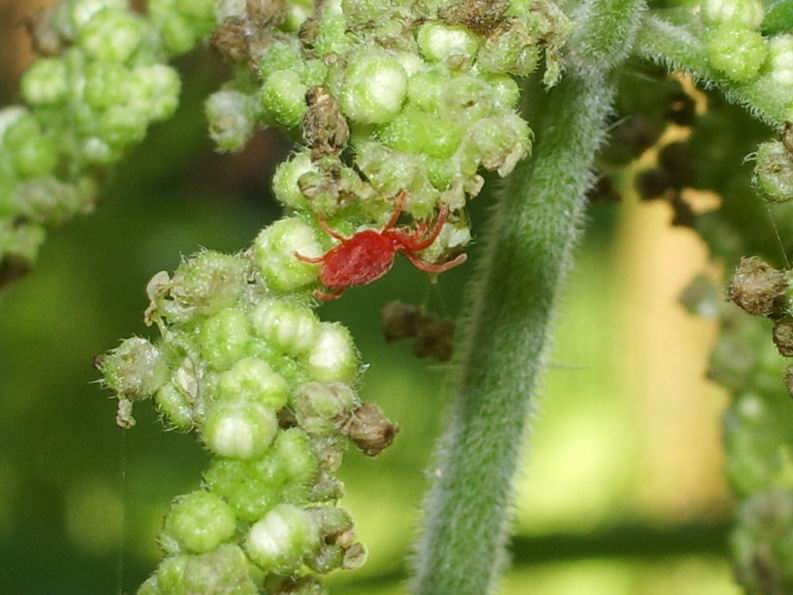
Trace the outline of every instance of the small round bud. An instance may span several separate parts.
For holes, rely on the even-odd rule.
[[[707,56],[711,65],[730,79],[736,82],[747,82],[755,78],[766,59],[768,52],[767,43],[761,34],[755,31],[730,25],[721,25],[711,33],[707,42]]]
[[[207,320],[202,326],[199,336],[201,352],[211,366],[219,370],[228,369],[235,362],[243,357],[251,337],[250,332],[250,323],[245,313],[236,308],[229,308],[224,310]]]
[[[214,549],[234,536],[236,529],[236,522],[232,509],[218,496],[206,491],[197,491],[190,494],[177,498],[172,504],[160,536],[160,541],[166,552],[172,555],[183,552],[196,553],[203,553]]]
[[[318,56],[325,56],[329,54],[337,54],[342,55],[348,52],[350,48],[351,39],[347,31],[347,23],[343,14],[328,14],[327,12],[318,20],[318,25],[309,45],[312,53]]]
[[[498,118],[488,118],[480,121],[472,131],[471,139],[481,154],[482,165],[489,170],[496,170],[500,176],[504,177],[512,171],[519,161],[529,154],[532,144],[531,138],[532,134],[527,122],[514,113]]]
[[[700,13],[705,24],[712,26],[718,26],[724,24],[751,29],[758,29],[763,22],[764,14],[764,6],[760,0],[702,0],[700,7]]]
[[[276,41],[269,46],[262,55],[257,64],[261,78],[265,80],[271,75],[278,71],[295,71],[299,70],[302,62],[301,55],[297,48],[290,44],[280,41]]]
[[[83,90],[83,95],[88,105],[97,110],[106,109],[112,106],[124,103],[128,95],[128,84],[131,78],[131,72],[124,66],[115,62],[98,61],[90,63],[85,70],[85,80]]]
[[[132,72],[132,79],[130,83],[130,88],[133,94],[136,107],[146,113],[150,121],[161,121],[170,118],[175,112],[178,106],[181,87],[181,82],[178,72],[173,68],[164,64],[155,64],[150,66],[138,66]]]
[[[755,315],[768,316],[783,310],[787,283],[784,273],[774,268],[758,257],[752,257],[741,259],[731,280],[728,291],[729,299],[747,312]]]
[[[126,10],[128,6],[127,0],[74,0],[71,4],[69,12],[70,26],[79,31],[85,27],[91,19],[104,9],[112,9],[120,11]]]
[[[199,556],[190,557],[185,565],[182,588],[165,592],[169,594],[238,595],[256,595],[260,592],[253,580],[249,562],[242,549],[238,545],[225,544],[214,550]]]
[[[308,373],[313,379],[321,381],[349,381],[354,379],[358,372],[359,363],[357,354],[352,337],[348,329],[339,323],[321,323],[319,334],[316,341],[308,355]]]
[[[479,40],[476,35],[464,26],[451,26],[436,22],[430,22],[424,24],[418,29],[417,40],[419,48],[425,59],[434,62],[442,62],[454,68],[459,68],[471,64],[478,50]]]
[[[184,573],[189,557],[185,555],[169,557],[162,561],[158,567],[155,575],[157,579],[158,585],[161,593],[175,593],[184,592],[183,582],[184,580]]]
[[[303,509],[287,504],[281,504],[252,526],[245,543],[245,548],[250,558],[264,570],[278,574],[287,574],[300,566],[304,558],[319,547],[318,530],[309,513]]]
[[[784,34],[771,38],[768,45],[769,49],[769,63],[771,76],[777,83],[788,86],[793,85],[793,34]]]
[[[245,358],[240,360],[228,371],[221,374],[218,379],[218,395],[220,399],[235,400],[244,400],[258,403],[275,413],[286,405],[288,395],[288,387],[284,378],[275,372],[266,361],[256,358]]]
[[[358,403],[356,395],[352,388],[347,384],[335,382],[336,383],[311,383],[303,385],[297,390],[294,400],[295,415],[298,423],[302,429],[311,434],[328,434],[337,432],[349,419],[354,408]]]
[[[323,252],[313,229],[299,218],[293,217],[282,219],[264,229],[255,240],[254,247],[255,260],[268,286],[275,290],[285,292],[292,291],[313,284],[319,276],[319,269],[316,265],[300,261],[296,255],[313,258],[321,257]]]
[[[440,111],[444,106],[444,97],[447,91],[448,79],[440,70],[429,70],[416,73],[408,80],[407,96],[410,103],[423,110],[429,112]]]
[[[281,70],[273,73],[267,78],[262,88],[260,99],[262,107],[265,111],[266,117],[270,118],[279,124],[288,128],[293,128],[299,126],[307,109],[305,98],[307,87],[301,80],[299,74],[293,71]]]
[[[266,301],[259,305],[253,313],[252,321],[255,332],[272,343],[281,350],[291,355],[298,355],[305,354],[315,344],[320,328],[320,324],[313,312],[307,308],[283,301]]]
[[[64,62],[58,58],[39,59],[24,74],[20,83],[21,92],[26,102],[32,105],[54,105],[62,102],[67,98],[69,91],[68,71]]]
[[[273,411],[257,403],[221,401],[214,404],[208,413],[201,431],[203,439],[209,449],[221,456],[248,459],[261,455],[272,443],[278,430],[278,421]]]
[[[145,137],[149,121],[147,114],[143,111],[126,105],[114,105],[100,114],[97,131],[100,137],[110,145],[117,147],[124,147],[141,142]]]
[[[400,110],[407,91],[407,75],[398,60],[379,53],[362,52],[354,57],[348,66],[341,96],[341,105],[345,115],[355,122],[366,124],[384,123],[394,117]]]
[[[319,462],[312,446],[311,438],[301,428],[291,428],[279,433],[273,446],[274,458],[279,462],[279,467],[286,475],[289,481],[302,485],[306,485],[315,479],[319,470]]]
[[[480,51],[477,61],[477,65],[483,72],[514,75],[524,77],[529,75],[535,70],[540,59],[540,45],[536,36],[531,34],[526,24],[520,20],[514,20],[509,27],[502,27],[488,37]]]
[[[173,383],[169,382],[159,388],[155,394],[155,402],[159,410],[165,419],[166,424],[171,426],[181,431],[189,431],[194,427],[195,423],[193,412],[193,407],[188,396]]]
[[[782,142],[761,143],[757,148],[756,161],[752,182],[754,186],[764,199],[770,202],[785,202],[793,199],[793,158]]]
[[[289,159],[280,163],[276,169],[273,178],[273,190],[277,199],[285,208],[300,209],[305,209],[308,205],[305,197],[298,186],[298,181],[305,173],[318,171],[308,152],[301,152],[296,154]]]
[[[126,62],[141,45],[145,31],[144,21],[128,12],[107,8],[99,12],[80,30],[78,40],[80,45],[91,57],[101,60]]]
[[[464,133],[462,126],[449,117],[439,113],[431,113],[408,108],[404,110],[380,130],[379,137],[388,146],[402,152],[416,154],[425,154],[432,157],[441,158],[451,157],[458,148]]]
[[[122,342],[120,346],[103,356],[97,358],[96,365],[104,377],[107,385],[119,395],[132,400],[138,400],[151,397],[168,379],[169,368],[160,350],[146,339],[134,337]]]
[[[207,100],[205,107],[211,137],[220,151],[240,151],[254,134],[254,102],[251,97],[241,92],[230,90],[223,90],[212,94]]]

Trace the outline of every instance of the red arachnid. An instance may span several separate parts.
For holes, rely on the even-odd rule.
[[[315,297],[322,301],[337,299],[349,287],[371,283],[384,275],[393,265],[395,254],[401,251],[418,269],[431,273],[442,273],[461,264],[468,258],[464,253],[447,262],[440,264],[428,263],[417,257],[417,253],[429,247],[439,235],[448,215],[448,207],[443,206],[431,228],[425,223],[418,224],[413,232],[395,228],[408,194],[402,191],[397,198],[394,211],[381,231],[369,229],[358,232],[349,238],[345,238],[330,228],[322,218],[318,220],[322,230],[341,242],[319,258],[307,257],[296,253],[296,257],[304,262],[321,265],[320,281],[329,291],[314,291]]]

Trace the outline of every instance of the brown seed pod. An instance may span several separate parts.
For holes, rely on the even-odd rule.
[[[385,305],[381,313],[381,322],[385,339],[389,343],[394,341],[411,338],[415,337],[425,315],[420,307],[410,304],[406,304],[398,301],[394,301]]]
[[[357,446],[368,456],[374,457],[390,445],[398,432],[398,427],[386,418],[379,406],[369,403],[365,403],[357,408],[343,429],[343,431],[350,439]]]
[[[786,316],[776,321],[773,330],[773,340],[780,354],[785,357],[793,357],[793,318]]]
[[[458,0],[443,7],[438,13],[441,19],[452,25],[463,25],[482,35],[488,35],[502,23],[509,4],[508,0]]]
[[[238,18],[228,18],[216,29],[212,37],[211,42],[214,48],[226,59],[233,62],[241,62],[249,59],[250,55],[249,40],[251,34],[250,27],[248,22]]]
[[[346,147],[350,134],[349,126],[336,99],[331,95],[327,88],[320,86],[315,86],[310,88],[306,94],[306,100],[308,108],[303,120],[303,132],[304,138],[311,151],[312,160],[317,160],[325,156],[338,154]]]
[[[750,314],[765,316],[778,316],[784,311],[785,293],[787,285],[784,272],[773,268],[766,262],[758,257],[751,257],[741,259],[731,280],[728,291],[728,298]]]

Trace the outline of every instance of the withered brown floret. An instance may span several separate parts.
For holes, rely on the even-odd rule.
[[[303,132],[304,138],[311,151],[312,160],[316,160],[328,155],[336,155],[344,149],[349,139],[350,131],[347,121],[343,115],[339,104],[324,86],[314,86],[309,89],[306,95],[306,100],[308,108],[303,121]]]
[[[785,293],[787,284],[784,272],[776,269],[760,258],[756,257],[750,257],[741,259],[731,280],[728,291],[728,298],[750,314],[765,316],[774,316],[779,315],[784,311]]]
[[[363,453],[369,456],[376,456],[392,443],[398,431],[398,427],[386,418],[379,406],[369,403],[365,403],[356,409],[343,430],[354,444],[360,448]]]
[[[442,8],[439,12],[440,18],[450,24],[455,24],[463,25],[482,35],[488,35],[499,26],[503,19],[509,4],[508,0],[458,0]]]

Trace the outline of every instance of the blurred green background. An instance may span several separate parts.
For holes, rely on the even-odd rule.
[[[126,433],[114,426],[114,401],[97,384],[92,358],[131,334],[149,334],[141,322],[147,279],[202,246],[231,252],[246,246],[258,230],[279,215],[267,185],[274,165],[289,149],[279,137],[262,133],[242,156],[214,156],[206,136],[200,101],[225,75],[222,65],[204,53],[180,64],[188,79],[183,107],[175,120],[151,131],[150,139],[107,178],[98,212],[51,233],[35,272],[0,294],[0,594],[103,594],[132,592],[159,559],[154,538],[171,497],[195,488],[207,458],[191,437],[163,430],[150,406],[138,407],[138,426]],[[690,318],[675,302],[678,293],[705,264],[705,250],[689,231],[669,228],[667,205],[626,203],[593,205],[588,234],[578,250],[577,265],[565,295],[551,367],[534,418],[534,433],[520,480],[514,513],[513,566],[504,583],[504,594],[563,595],[737,595],[725,552],[732,503],[723,482],[719,422],[727,397],[703,379],[707,353],[716,332],[710,323]],[[405,560],[409,555],[434,440],[448,396],[446,366],[414,359],[409,345],[386,345],[380,329],[379,310],[390,299],[423,304],[449,317],[459,311],[470,264],[444,276],[436,286],[402,260],[378,284],[349,291],[343,300],[322,307],[321,317],[350,325],[369,366],[363,396],[380,404],[402,427],[396,444],[374,461],[350,451],[342,471],[348,494],[343,502],[354,514],[371,559],[362,570],[332,577],[334,594],[404,594]],[[46,1],[0,0],[0,101],[14,102],[17,77],[31,57],[20,20]],[[489,200],[486,194],[476,201],[472,218],[481,223]]]

